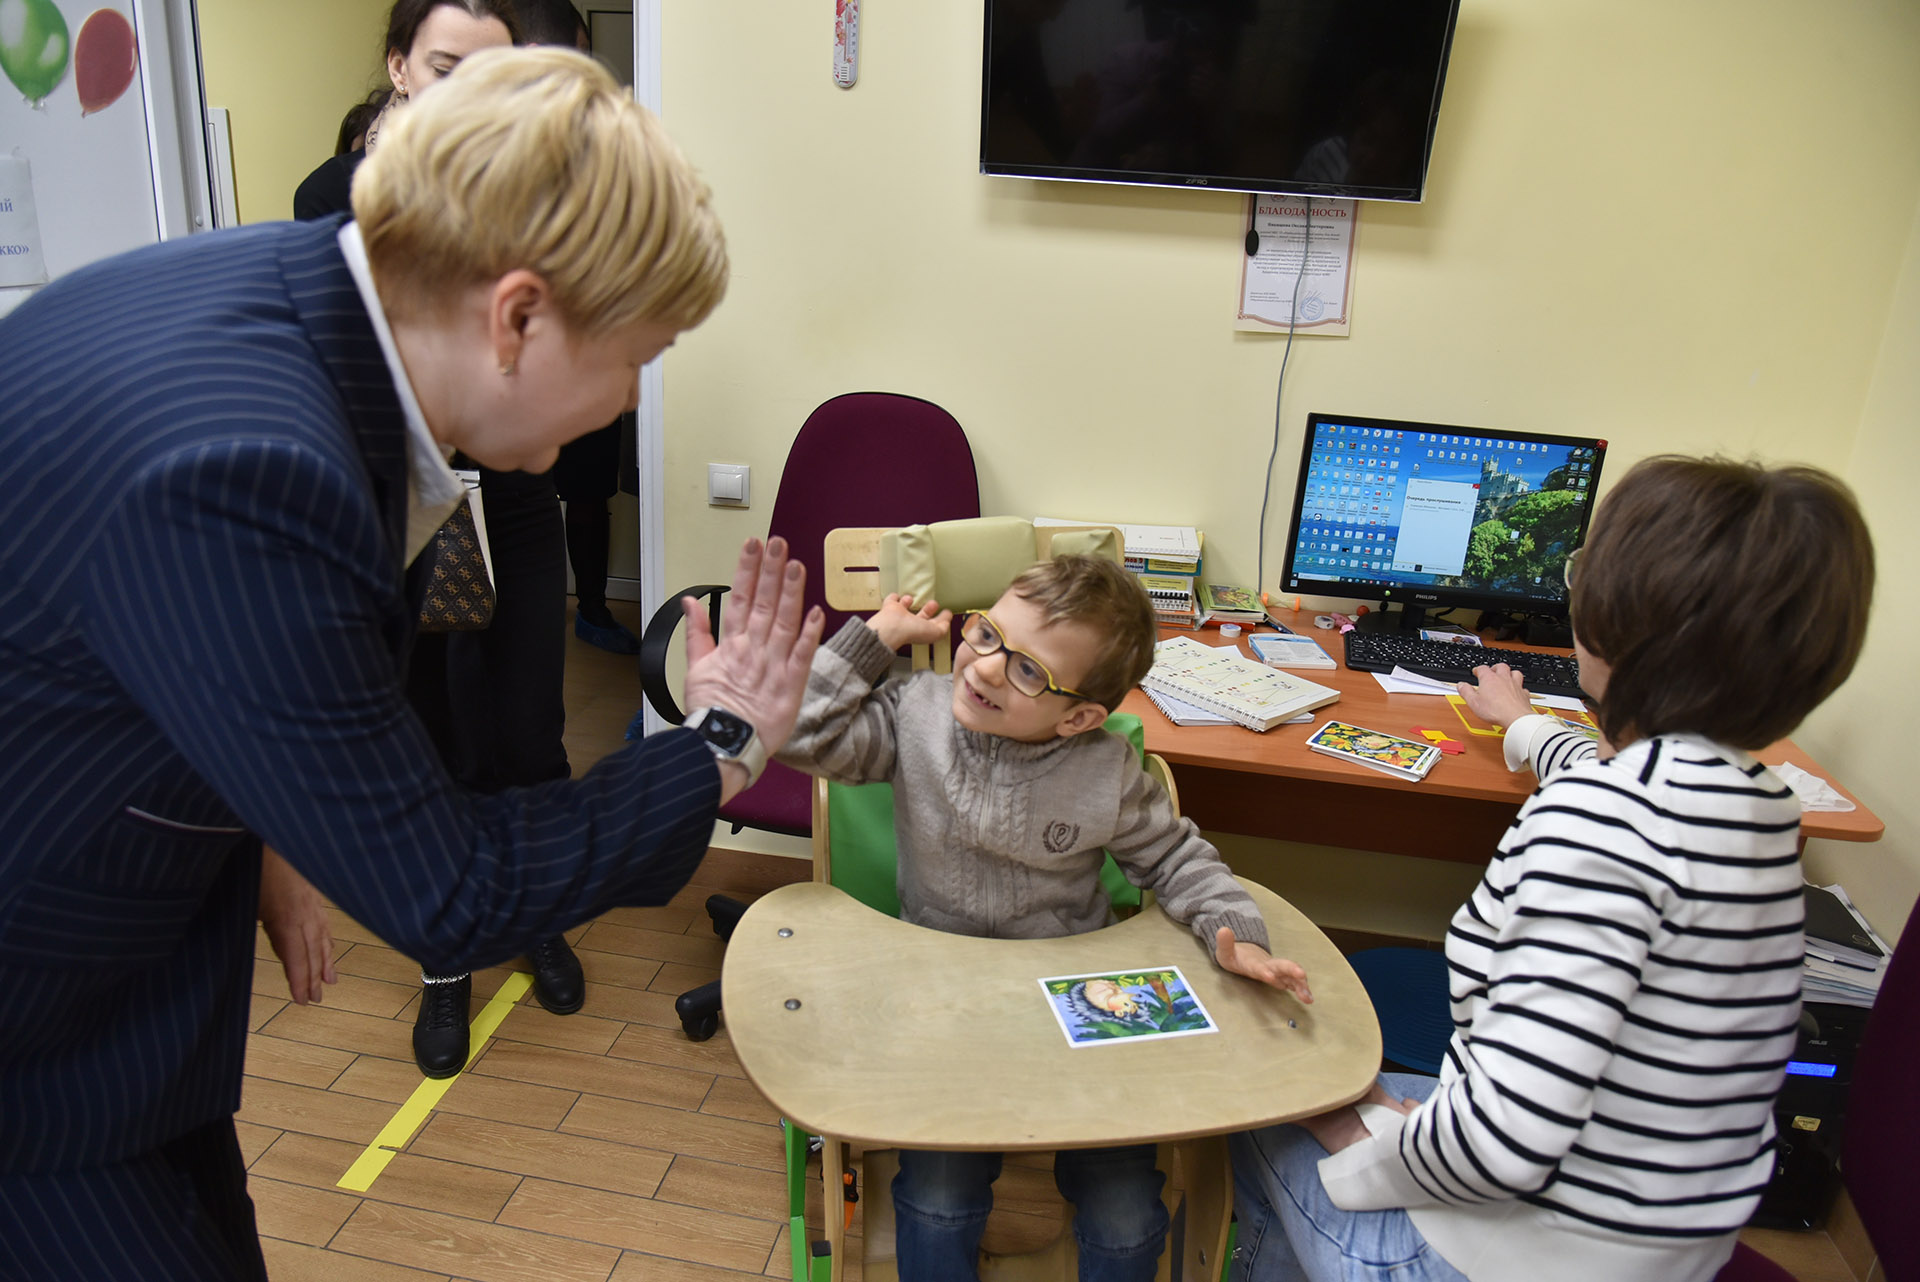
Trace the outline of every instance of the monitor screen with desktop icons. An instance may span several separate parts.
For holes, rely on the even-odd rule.
[[[1564,615],[1564,569],[1567,556],[1584,539],[1606,449],[1605,440],[1315,413],[1308,418],[1281,588],[1289,593],[1355,598],[1439,609],[1455,606]]]

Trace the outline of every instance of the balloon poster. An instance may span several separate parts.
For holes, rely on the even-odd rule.
[[[84,22],[75,43],[74,60],[76,85],[83,115],[90,115],[103,110],[117,101],[131,84],[137,69],[137,48],[135,31],[130,21],[116,10],[104,8],[94,11]]]
[[[53,93],[68,71],[71,41],[65,19],[52,0],[0,0],[0,68],[30,103],[40,103]]]
[[[177,122],[149,122],[143,86],[140,30],[131,0],[0,0],[0,159],[0,199],[12,207],[0,210],[0,257],[0,315],[19,305],[38,283],[114,253],[153,243],[160,237],[152,148],[155,134],[177,135]]]
[[[126,15],[114,8],[96,8],[81,23],[77,40],[70,37],[69,23],[54,0],[0,0],[0,69],[30,104],[42,108],[72,71],[82,115],[90,115],[114,104],[132,83],[137,69],[137,39],[133,24]]]

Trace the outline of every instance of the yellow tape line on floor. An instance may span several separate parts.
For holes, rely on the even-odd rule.
[[[425,1079],[337,1183],[337,1187],[365,1193],[422,1124],[438,1102],[466,1070],[464,1065],[460,1073],[442,1080]],[[511,973],[471,1026],[469,1067],[505,1017],[532,985],[532,976],[524,971]]]

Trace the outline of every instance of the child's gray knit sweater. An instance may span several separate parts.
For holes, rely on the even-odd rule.
[[[894,785],[899,889],[904,921],[971,937],[1042,938],[1084,933],[1108,924],[1110,907],[1098,879],[1105,848],[1134,883],[1153,891],[1168,915],[1192,928],[1210,949],[1219,926],[1229,926],[1237,940],[1268,947],[1268,934],[1255,906],[1190,820],[1177,817],[1164,790],[1142,769],[1126,741],[1100,730],[1037,744],[966,730],[951,715],[952,677],[926,672],[873,687],[894,659],[873,630],[854,619],[816,653],[798,723],[779,760],[844,784],[888,780]]]

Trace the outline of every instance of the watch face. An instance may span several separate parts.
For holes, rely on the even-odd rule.
[[[747,748],[754,735],[754,728],[749,722],[721,708],[709,708],[697,729],[699,733],[722,752],[730,756],[737,756]]]

